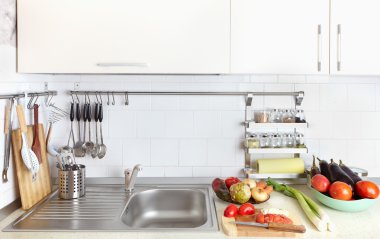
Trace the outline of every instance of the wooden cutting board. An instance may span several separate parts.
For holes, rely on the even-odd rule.
[[[305,233],[299,233],[271,230],[261,227],[247,226],[241,225],[237,225],[230,222],[240,221],[251,222],[255,222],[255,216],[241,216],[239,215],[235,218],[229,218],[222,216],[221,223],[222,228],[224,233],[228,236],[239,237],[289,237],[302,238]],[[299,225],[300,221],[292,215],[290,215],[289,219],[292,219],[293,223]],[[257,212],[261,209],[256,209]]]
[[[16,171],[20,194],[22,206],[22,210],[27,210],[32,207],[42,199],[51,193],[52,189],[50,171],[46,148],[45,137],[44,129],[42,124],[39,124],[39,138],[41,146],[41,157],[42,163],[40,164],[40,168],[37,174],[37,178],[33,183],[32,178],[32,174],[25,166],[21,156],[22,141],[20,129],[12,130],[12,139],[13,157],[15,164]],[[33,126],[27,126],[27,139],[30,147],[33,142]]]

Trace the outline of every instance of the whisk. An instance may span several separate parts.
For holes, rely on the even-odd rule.
[[[69,113],[58,107],[53,104],[55,103],[50,103],[47,105],[48,117],[48,121],[49,125],[48,132],[46,138],[46,143],[47,147],[50,139],[53,124],[54,124],[60,121],[60,120],[69,116]]]

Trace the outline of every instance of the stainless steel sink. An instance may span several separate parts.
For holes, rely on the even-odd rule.
[[[2,230],[5,231],[70,231],[74,230],[81,231],[141,231],[170,230],[213,231],[218,230],[215,208],[210,187],[203,185],[171,185],[157,186],[139,185],[135,187],[135,191],[131,194],[124,191],[124,185],[104,185],[100,186],[86,186],[86,196],[81,198],[72,200],[59,200],[57,191],[44,200]]]
[[[138,193],[131,198],[122,216],[122,221],[130,227],[135,228],[193,228],[200,227],[207,222],[208,213],[206,199],[202,191],[195,189],[151,189]]]

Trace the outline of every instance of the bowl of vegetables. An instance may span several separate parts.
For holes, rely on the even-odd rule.
[[[332,158],[330,164],[326,161],[318,158],[319,162],[319,168],[315,163],[315,158],[314,158],[312,167],[308,176],[308,184],[314,197],[323,204],[329,207],[340,211],[349,212],[358,212],[366,210],[374,204],[375,204],[379,197],[379,187],[374,183],[370,181],[364,180],[355,173],[340,160],[339,164],[335,163]]]
[[[273,191],[273,187],[268,185],[265,181],[256,181],[253,179],[245,179],[241,180],[235,177],[229,177],[224,180],[219,178],[215,178],[212,183],[212,188],[218,198],[226,202],[238,204],[250,203],[257,204],[262,203],[270,199],[270,195]]]

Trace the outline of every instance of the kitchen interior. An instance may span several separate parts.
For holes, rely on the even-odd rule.
[[[0,109],[0,124],[5,126],[0,138],[4,145],[0,149],[2,179],[0,185],[0,238],[112,238],[227,238],[231,237],[270,238],[378,238],[379,229],[375,225],[379,219],[380,149],[380,53],[379,2],[374,0],[115,0],[108,1],[91,0],[0,0]]]

